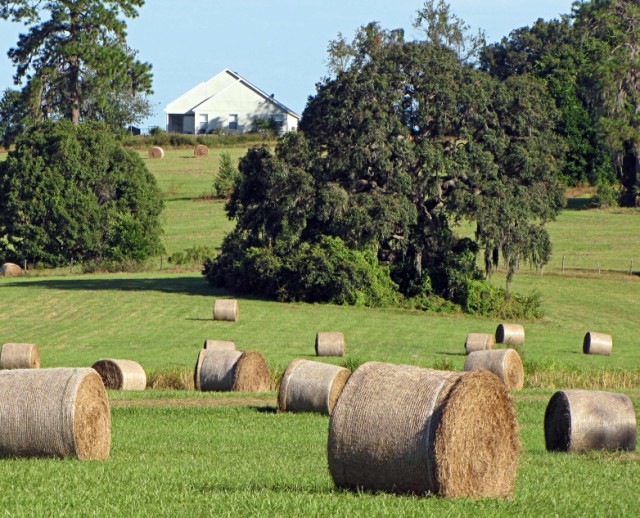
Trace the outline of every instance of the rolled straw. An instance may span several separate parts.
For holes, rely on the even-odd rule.
[[[340,332],[318,332],[316,336],[315,346],[316,356],[336,356],[340,357],[344,356],[346,349],[346,344],[344,334]]]
[[[612,337],[606,334],[591,332],[587,332],[583,341],[583,354],[611,355],[612,351]]]
[[[508,389],[514,389],[518,390],[523,388],[524,380],[524,368],[519,354],[513,349],[500,349],[498,350],[490,350],[476,351],[469,354],[466,359],[464,367],[465,371],[486,369],[498,376]]]
[[[517,346],[523,345],[525,340],[525,335],[524,326],[517,324],[503,324],[498,325],[495,335],[495,339],[496,343],[500,343],[508,345]]]
[[[493,349],[495,341],[494,339],[494,335],[490,334],[476,333],[468,333],[465,343],[465,348],[466,354],[476,351]]]
[[[219,340],[208,339],[204,341],[203,349],[208,349],[219,348],[231,350],[236,350],[236,346],[235,342]]]
[[[98,372],[102,379],[106,389],[137,391],[145,391],[147,380],[145,371],[139,363],[131,360],[109,359],[101,359],[92,365],[92,368]]]
[[[159,147],[153,147],[148,150],[148,157],[152,159],[160,159],[164,157],[164,152],[163,148]]]
[[[22,343],[5,343],[2,347],[0,354],[0,369],[35,369],[40,368],[40,355],[38,347],[34,344]]]
[[[196,158],[203,157],[207,157],[209,153],[208,147],[205,145],[199,144],[194,147],[194,155]]]
[[[239,317],[239,306],[237,300],[229,299],[219,299],[214,302],[214,306],[213,315],[214,320],[233,321],[237,321]]]
[[[269,369],[263,356],[258,351],[240,351],[215,348],[211,349],[202,349],[199,354],[194,373],[194,383],[197,390],[206,391],[230,391],[253,392],[264,392],[270,390],[270,378]]]
[[[4,276],[8,277],[19,276],[24,274],[24,272],[20,266],[16,264],[12,263],[4,263],[0,268],[0,276]]]

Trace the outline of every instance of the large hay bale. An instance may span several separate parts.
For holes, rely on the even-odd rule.
[[[40,368],[40,355],[38,347],[34,344],[24,343],[5,343],[2,347],[0,354],[0,369],[36,369]]]
[[[0,457],[14,456],[75,457],[82,459],[104,459],[109,456],[111,440],[111,420],[109,403],[101,377],[91,368],[59,368],[55,369],[0,371]]]
[[[101,359],[92,365],[92,368],[97,371],[107,389],[138,391],[144,391],[147,383],[146,373],[140,364],[132,360],[112,359]]]
[[[0,268],[0,275],[8,277],[18,276],[23,275],[24,272],[20,266],[16,264],[12,263],[4,263]]]
[[[612,337],[606,334],[591,332],[587,332],[583,341],[583,353],[587,354],[610,355],[612,351]]]
[[[630,398],[625,395],[601,391],[583,390],[565,390],[556,392],[551,398],[546,409],[544,421],[545,442],[547,450],[571,452],[593,450],[635,450],[637,435],[636,415]]]
[[[499,350],[484,350],[472,352],[467,356],[464,367],[464,371],[478,370],[485,369],[495,374],[501,379],[508,389],[522,389],[524,384],[524,370],[522,361],[519,354],[514,349],[501,349]]]
[[[203,349],[207,349],[220,348],[230,350],[236,350],[236,346],[235,342],[228,341],[208,339],[204,341]]]
[[[337,356],[341,357],[344,356],[346,349],[346,341],[343,333],[339,332],[318,332],[316,336],[315,346],[316,356]]]
[[[211,349],[202,349],[199,354],[194,373],[194,382],[196,390],[207,391],[229,391],[252,392],[264,392],[270,390],[270,379],[269,368],[262,354],[256,351],[240,351],[215,348]]]
[[[238,320],[239,316],[239,308],[238,301],[233,299],[219,299],[214,302],[213,316],[214,320],[232,321],[234,322]]]
[[[465,343],[465,348],[466,354],[476,351],[493,349],[495,344],[494,335],[490,334],[478,333],[468,333]]]
[[[164,157],[164,152],[163,148],[159,147],[151,147],[148,151],[148,157],[151,159],[160,159]]]
[[[514,489],[520,447],[515,409],[508,391],[496,376],[486,371],[448,372],[403,365],[393,365],[371,362],[362,365],[351,375],[331,415],[329,431],[328,456],[330,471],[336,486],[344,488],[419,494],[432,493],[449,497],[508,497]]]
[[[503,323],[498,325],[495,335],[495,339],[496,343],[501,343],[506,345],[519,346],[524,344],[525,338],[524,326],[517,324],[507,324]]]
[[[280,411],[305,412],[313,412],[330,415],[351,373],[349,369],[333,365],[301,359],[295,359],[289,365],[283,375],[278,395],[278,407]]]
[[[206,145],[200,144],[195,146],[194,151],[194,156],[197,158],[203,157],[207,157],[209,153],[208,147]]]

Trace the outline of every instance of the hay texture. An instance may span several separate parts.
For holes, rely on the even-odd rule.
[[[495,344],[494,335],[490,334],[476,333],[468,333],[465,343],[465,348],[466,354],[470,354],[471,352],[485,350],[489,350],[493,349]]]
[[[270,378],[269,369],[263,356],[258,351],[240,351],[215,348],[211,349],[202,349],[199,354],[194,373],[194,384],[197,390],[208,391],[267,392],[270,388]]]
[[[163,148],[159,147],[153,147],[148,150],[148,157],[151,159],[162,159],[164,156],[164,152]]]
[[[219,340],[208,339],[204,341],[203,349],[211,349],[218,348],[230,350],[236,350],[236,346],[235,342]]]
[[[343,333],[339,332],[318,332],[316,336],[315,346],[316,356],[336,356],[340,357],[344,356],[346,349],[346,341]]]
[[[40,368],[40,355],[38,347],[34,344],[22,343],[7,343],[2,346],[0,354],[0,369],[36,369]]]
[[[103,382],[95,370],[88,368],[59,368],[47,369],[0,371],[0,456],[57,457],[76,457],[82,459],[104,459],[109,456],[111,441],[111,425],[110,408]]]
[[[330,415],[351,373],[349,369],[333,365],[301,359],[296,359],[291,362],[284,373],[278,395],[278,407],[279,411],[304,412],[312,412]]]
[[[546,448],[550,451],[577,452],[592,450],[635,450],[637,437],[636,417],[632,401],[625,395],[600,391],[578,390],[557,391],[551,398],[545,411],[544,426]]]
[[[107,389],[135,391],[144,391],[147,383],[146,373],[140,364],[131,360],[109,359],[101,359],[92,365],[92,368],[97,371]]]
[[[209,150],[207,146],[205,145],[200,144],[195,146],[194,151],[194,156],[197,158],[207,157],[209,154]]]
[[[484,369],[493,373],[498,376],[508,389],[522,389],[524,384],[524,368],[519,354],[514,349],[500,349],[498,350],[492,350],[476,351],[469,354],[466,359],[464,367],[464,371],[480,370]]]
[[[525,335],[524,326],[517,324],[507,324],[503,323],[498,325],[495,335],[495,341],[502,344],[514,346],[520,346],[524,344],[525,340]]]
[[[583,354],[611,355],[612,351],[612,337],[606,334],[591,332],[587,332],[583,341]]]
[[[507,497],[513,493],[520,447],[515,409],[507,390],[496,376],[486,371],[448,372],[409,366],[368,362],[358,368],[347,382],[330,418],[328,449],[329,468],[335,484],[342,488],[417,494],[431,493],[449,497]]]
[[[19,265],[12,263],[4,263],[0,268],[0,275],[3,276],[10,277],[23,275],[23,270]]]
[[[213,317],[214,320],[231,321],[236,322],[239,318],[239,308],[238,301],[233,299],[219,299],[214,302]]]

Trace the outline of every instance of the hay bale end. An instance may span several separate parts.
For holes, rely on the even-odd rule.
[[[464,367],[464,371],[480,370],[482,369],[487,370],[498,376],[508,389],[513,389],[518,390],[523,388],[524,382],[524,369],[522,361],[519,354],[513,349],[500,349],[498,350],[483,350],[471,352],[466,359]]]
[[[10,277],[19,276],[23,275],[24,273],[23,269],[19,265],[12,263],[4,263],[0,268],[0,276]]]
[[[315,351],[317,356],[334,356],[343,357],[346,351],[346,341],[343,333],[339,332],[318,332],[316,336],[315,345]]]
[[[34,344],[26,343],[4,343],[0,352],[0,369],[36,369],[40,368],[40,355],[38,347]]]
[[[92,368],[97,371],[107,389],[135,391],[144,391],[146,387],[147,381],[146,373],[140,364],[132,360],[112,359],[101,359],[93,364]]]
[[[148,151],[148,157],[151,159],[161,159],[163,158],[165,153],[164,152],[163,148],[159,147],[151,147]]]
[[[591,332],[587,332],[583,340],[583,354],[589,354],[604,355],[609,356],[612,352],[612,337],[607,334]]]
[[[502,323],[497,326],[495,337],[495,342],[507,345],[516,346],[520,346],[524,344],[525,340],[525,331],[523,326],[519,324],[512,324]]]
[[[465,343],[465,348],[466,354],[470,354],[471,352],[483,350],[489,350],[494,348],[495,340],[493,334],[475,333],[468,333]]]
[[[270,390],[270,375],[268,366],[262,354],[256,351],[240,351],[217,348],[203,349],[199,353],[194,372],[194,383],[196,390],[209,391],[265,392]]]
[[[231,299],[218,299],[214,301],[213,318],[215,320],[229,321],[236,322],[239,318],[239,305],[237,300]]]

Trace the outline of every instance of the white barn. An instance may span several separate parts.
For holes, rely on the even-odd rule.
[[[166,115],[166,128],[168,132],[198,134],[210,133],[220,130],[243,133],[251,130],[255,119],[260,118],[275,121],[282,133],[298,129],[299,115],[233,71],[226,69],[208,80],[199,84],[167,105],[164,111]]]

